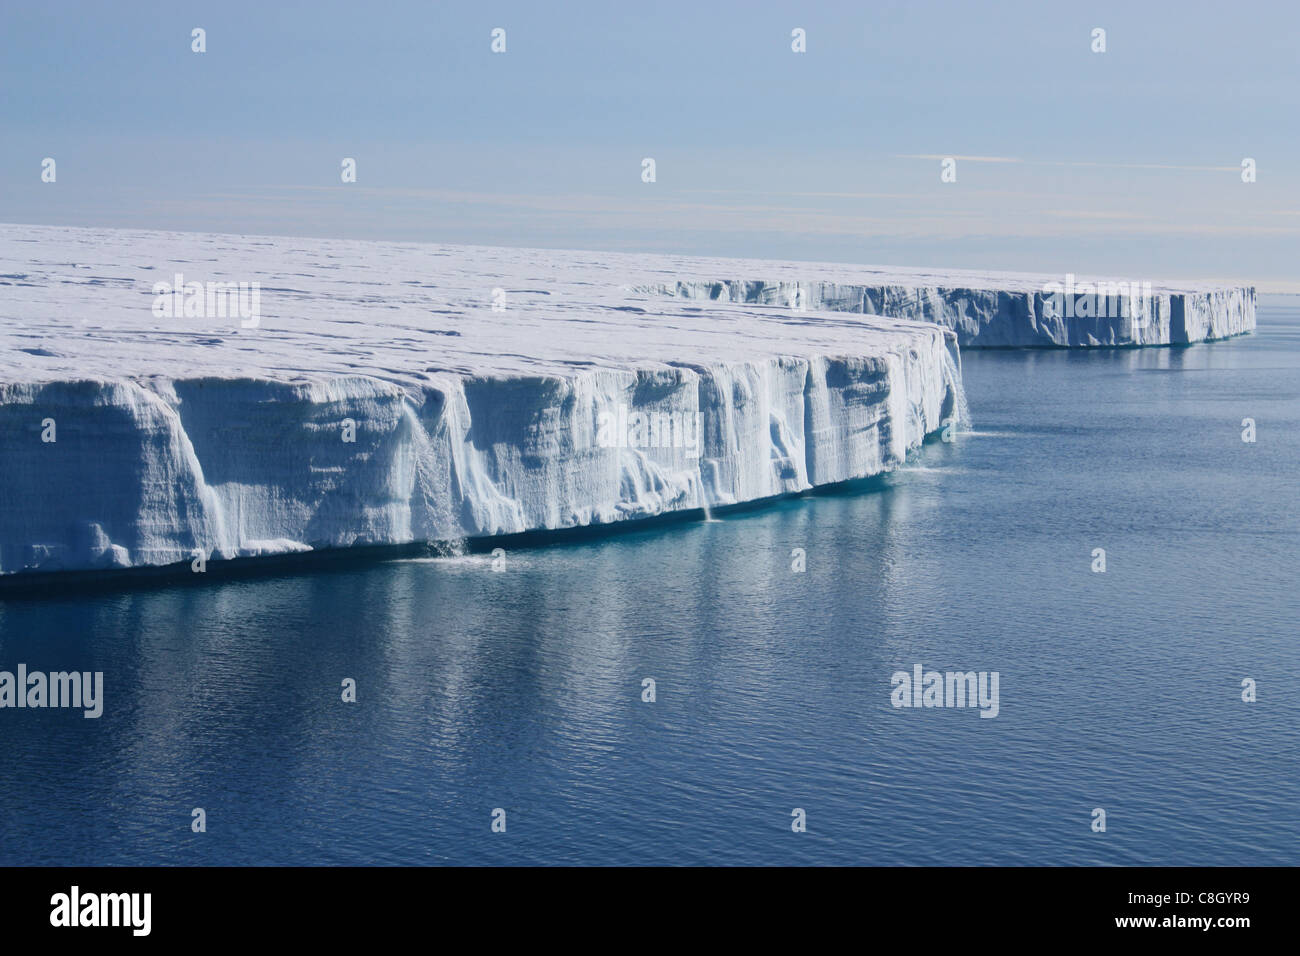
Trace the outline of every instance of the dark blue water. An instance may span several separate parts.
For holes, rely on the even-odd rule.
[[[0,603],[0,666],[105,671],[106,712],[98,721],[65,711],[0,710],[0,863],[453,863],[1300,864],[1300,534],[1295,495],[1300,433],[1300,302],[1264,307],[1255,337],[1181,349],[966,353],[963,369],[977,429],[954,444],[930,443],[910,469],[849,492],[792,500],[760,511],[511,553],[498,574],[487,556],[401,561],[251,580]],[[1000,672],[1000,715],[982,720],[974,709],[893,709],[889,676],[919,662],[928,669]],[[206,809],[207,833],[190,832],[192,808]],[[339,700],[345,677],[358,681],[358,703]],[[642,678],[657,680],[657,702],[641,702]],[[791,572],[791,549],[806,549],[807,572]],[[1107,550],[1107,573],[1091,572],[1093,548]],[[490,832],[492,809],[506,809],[506,833]],[[1258,702],[1241,701],[1244,677],[1258,681]],[[794,807],[807,811],[807,833],[790,831]],[[1257,420],[1258,441],[1240,440],[1245,417]],[[1107,810],[1107,832],[1089,828],[1096,807]]]

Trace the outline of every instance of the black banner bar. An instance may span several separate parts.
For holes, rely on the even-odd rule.
[[[332,944],[461,925],[489,930],[547,928],[547,933],[566,922],[581,935],[603,926],[653,934],[692,919],[727,926],[729,934],[766,933],[774,921],[793,931],[843,929],[872,939],[908,941],[933,934],[934,942],[972,945],[984,941],[1130,937],[1142,944],[1204,940],[1227,946],[1286,928],[1281,906],[1290,897],[1294,874],[1291,870],[1231,868],[1071,869],[953,868],[931,869],[528,869],[260,868],[256,869],[19,868],[0,871],[4,889],[0,910],[7,941],[76,935],[78,942],[156,940],[169,942],[276,941]]]

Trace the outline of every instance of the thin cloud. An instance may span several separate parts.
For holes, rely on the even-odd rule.
[[[952,159],[967,162],[1002,163],[1021,163],[1026,162],[1020,158],[943,154],[896,154],[894,158],[911,159],[938,160]]]
[[[1213,166],[1146,163],[1126,163],[1075,161],[1043,161],[1032,164],[1043,165],[1105,168],[1120,169],[1147,169],[1220,172],[1229,171],[1235,172],[1240,171],[1241,166]]]
[[[1240,166],[1194,165],[1162,163],[1132,163],[1097,161],[1033,160],[1010,157],[978,156],[943,154],[895,154],[894,158],[905,159],[936,160],[953,159],[965,162],[986,163],[1019,164],[1038,166],[1101,168],[1112,169],[1138,169],[1190,171],[1235,172],[1240,170]]]

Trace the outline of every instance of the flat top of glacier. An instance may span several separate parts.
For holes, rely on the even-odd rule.
[[[818,281],[851,284],[1038,291],[1055,277],[1027,274],[903,269],[829,264],[366,241],[14,225],[0,225],[0,381],[15,383],[78,379],[250,377],[299,382],[334,375],[365,375],[415,385],[438,373],[484,376],[570,374],[591,369],[735,361],[784,355],[862,355],[903,346],[937,327],[925,323],[844,312],[802,313],[787,309],[675,298],[633,289],[693,280]],[[259,282],[260,325],[242,329],[237,318],[163,318],[153,314],[155,282],[172,282],[177,272],[188,282]],[[1153,283],[1153,291],[1205,291],[1222,286]],[[505,289],[506,310],[493,311],[493,289]]]

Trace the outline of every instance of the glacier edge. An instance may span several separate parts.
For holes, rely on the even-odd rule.
[[[526,376],[436,374],[420,388],[360,375],[287,382],[256,378],[100,379],[0,385],[0,453],[8,466],[0,484],[0,572],[111,569],[377,544],[446,541],[605,524],[758,500],[889,471],[946,422],[959,423],[966,407],[951,332],[918,325],[867,336],[858,354],[802,355]],[[635,414],[699,418],[698,447],[602,447],[597,441],[600,414],[621,406]],[[38,433],[44,420],[57,422],[56,441],[42,442]],[[356,440],[343,440],[350,421]]]

